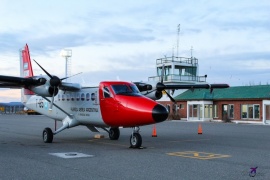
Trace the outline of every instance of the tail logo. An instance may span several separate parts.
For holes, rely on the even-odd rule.
[[[23,68],[24,66],[24,70],[27,69],[28,69],[28,63],[24,63]]]

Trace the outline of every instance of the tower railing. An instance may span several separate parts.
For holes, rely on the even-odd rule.
[[[193,65],[197,65],[198,63],[198,59],[193,57],[189,58],[183,57],[178,57],[172,56],[174,57],[168,57],[157,59],[156,62],[157,65],[166,63],[175,62],[188,64]]]

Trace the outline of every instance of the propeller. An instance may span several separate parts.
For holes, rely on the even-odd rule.
[[[52,93],[52,99],[51,101],[49,110],[51,111],[53,106],[54,98],[57,94],[59,89],[59,87],[62,83],[62,81],[66,79],[82,73],[82,72],[76,74],[71,76],[62,78],[60,79],[59,77],[52,75],[43,68],[38,62],[33,59],[38,66],[50,77],[50,81],[49,82],[50,86],[49,91],[51,95]]]
[[[49,84],[50,82],[50,88],[51,86],[53,90],[52,93],[52,98],[49,110],[52,110],[54,100],[54,96],[58,93],[59,86],[61,85],[62,81],[63,80],[67,78],[63,78],[61,79],[56,76],[53,76],[42,67],[38,62],[34,60],[37,65],[50,77],[50,79]]]

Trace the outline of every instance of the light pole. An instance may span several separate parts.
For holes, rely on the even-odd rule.
[[[65,69],[65,77],[67,77],[71,76],[71,70],[70,63],[72,55],[72,50],[70,49],[65,49],[61,50],[61,51],[60,55],[65,58],[66,62]],[[67,78],[65,81],[67,82]]]

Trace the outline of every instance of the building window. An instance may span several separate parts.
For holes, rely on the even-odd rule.
[[[179,106],[175,103],[174,105],[173,103],[173,107],[172,110],[174,115],[177,115],[178,107]]]
[[[260,115],[260,105],[256,104],[243,104],[245,105],[241,105],[241,118],[244,119],[259,119]]]
[[[182,109],[184,109],[184,104],[179,104],[179,108]]]
[[[170,113],[170,105],[168,103],[166,106],[169,113]]]
[[[213,116],[214,118],[218,118],[218,106],[217,105],[213,105]]]
[[[204,118],[212,118],[213,116],[213,106],[214,105],[209,104],[205,105],[204,112]]]
[[[233,119],[234,117],[234,105],[230,104],[227,106],[229,107],[228,112],[229,110],[228,114],[229,116],[228,115],[229,119]]]

